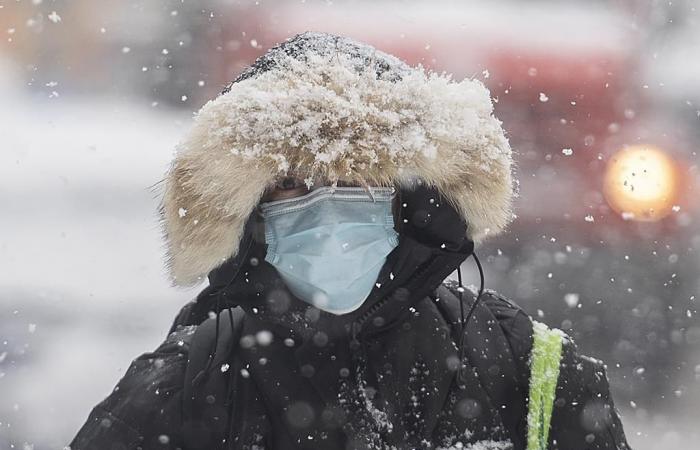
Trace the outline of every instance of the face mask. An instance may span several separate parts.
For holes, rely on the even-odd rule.
[[[371,197],[364,188],[332,187],[320,187],[304,196],[260,204],[265,224],[265,238],[268,246],[266,260],[275,267],[289,289],[296,297],[324,311],[339,315],[356,310],[365,300],[374,286],[387,256],[398,244],[398,236],[395,231],[391,209],[393,188],[373,188]]]

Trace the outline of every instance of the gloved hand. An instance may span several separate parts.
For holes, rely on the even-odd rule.
[[[396,214],[399,218],[398,229],[400,234],[409,236],[422,244],[447,250],[465,250],[464,245],[471,246],[470,253],[473,248],[473,242],[466,237],[467,225],[456,210],[436,189],[425,184],[417,184],[413,189],[408,188],[400,189]]]

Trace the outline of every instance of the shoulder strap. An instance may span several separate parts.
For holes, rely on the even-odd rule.
[[[184,380],[182,412],[183,416],[183,436],[187,449],[217,449],[221,438],[225,437],[228,386],[229,376],[227,364],[239,341],[245,314],[240,307],[220,311],[219,318],[209,318],[198,326],[190,345],[189,356]]]
[[[562,350],[563,336],[562,332],[556,329],[549,329],[545,324],[533,321],[533,347],[531,357],[531,370],[527,421],[528,427],[527,450],[546,450],[547,446],[556,388],[558,382]]]

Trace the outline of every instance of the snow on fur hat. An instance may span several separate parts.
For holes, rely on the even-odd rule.
[[[468,224],[468,237],[477,242],[502,230],[510,220],[513,190],[511,149],[498,120],[493,117],[489,90],[477,80],[454,81],[449,75],[426,72],[421,66],[412,68],[399,59],[348,38],[307,31],[269,50],[196,114],[192,128],[178,147],[178,152],[165,179],[165,189],[161,211],[170,271],[176,285],[191,285],[237,253],[246,221],[268,187],[282,177],[293,175],[309,183],[343,181],[372,186],[409,186],[418,179],[436,188],[450,201]]]

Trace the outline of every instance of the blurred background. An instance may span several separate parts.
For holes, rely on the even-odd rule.
[[[271,45],[305,30],[328,31],[366,41],[413,64],[481,80],[488,86],[515,151],[520,183],[515,222],[507,234],[487,242],[478,252],[486,264],[487,285],[513,298],[537,319],[568,331],[585,353],[605,361],[630,442],[635,449],[696,449],[700,433],[696,425],[700,412],[700,182],[700,4],[692,0],[446,1],[0,0],[0,378],[0,449],[63,449],[94,405],[109,393],[134,356],[157,347],[176,312],[202,288],[172,289],[164,272],[154,185],[160,180],[194,112]],[[473,281],[478,279],[470,260],[464,266]]]

